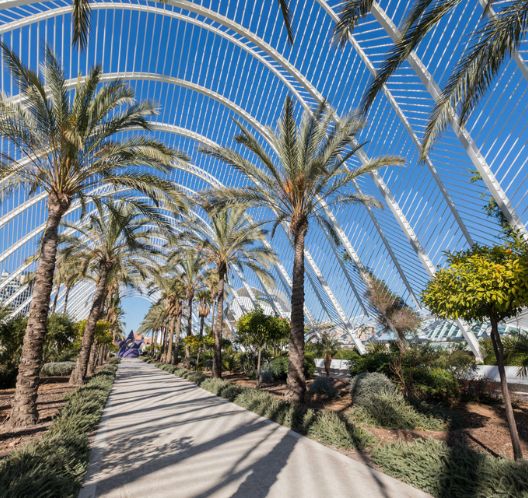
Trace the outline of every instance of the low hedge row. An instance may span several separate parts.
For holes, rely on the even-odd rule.
[[[115,377],[117,361],[105,367],[88,382],[70,395],[66,404],[49,429],[41,439],[9,454],[0,464],[0,497],[25,498],[29,496],[48,497],[75,497],[80,489],[87,468],[89,455],[88,438],[89,433],[96,428],[99,421]]]
[[[515,462],[507,459],[491,457],[462,446],[449,447],[446,443],[432,439],[420,439],[410,442],[383,443],[357,425],[358,419],[349,413],[344,416],[329,410],[312,410],[278,398],[267,392],[252,388],[245,388],[221,379],[205,378],[200,374],[199,381],[193,380],[203,388],[214,394],[227,399],[245,408],[329,446],[349,450],[354,449],[365,450],[375,464],[385,472],[438,498],[476,496],[484,498],[500,496],[506,498],[528,497],[528,462]],[[163,369],[191,380],[191,371],[158,364]],[[422,418],[418,426],[427,425]]]

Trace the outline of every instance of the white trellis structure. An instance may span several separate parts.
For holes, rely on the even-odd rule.
[[[265,127],[275,124],[287,94],[295,98],[300,109],[311,109],[325,98],[341,114],[357,107],[369,81],[377,72],[391,45],[400,36],[398,27],[412,0],[385,0],[375,3],[371,13],[361,21],[343,50],[331,44],[332,29],[338,17],[340,0],[292,0],[295,45],[288,44],[276,0],[168,0],[164,3],[142,0],[92,1],[91,30],[85,52],[71,46],[71,2],[66,0],[0,0],[0,38],[23,56],[24,61],[35,69],[42,59],[44,45],[50,45],[63,62],[72,87],[96,63],[102,64],[105,80],[126,79],[139,97],[158,100],[161,109],[152,126],[158,139],[189,154],[193,163],[174,172],[172,180],[187,190],[198,194],[211,186],[235,186],[244,181],[236,171],[197,151],[199,144],[231,144],[236,131],[233,116],[261,135],[263,144],[270,148]],[[528,128],[523,120],[528,111],[528,42],[524,42],[463,128],[454,121],[422,165],[418,161],[419,148],[429,113],[471,30],[483,15],[482,2],[462,2],[455,12],[441,22],[386,84],[370,111],[362,139],[368,142],[351,167],[383,153],[405,156],[408,167],[383,170],[355,185],[357,190],[376,197],[386,209],[381,210],[358,206],[337,209],[325,207],[326,214],[334,224],[339,246],[325,229],[312,225],[306,247],[306,316],[309,323],[335,322],[360,349],[364,348],[353,330],[373,319],[364,298],[366,285],[356,268],[368,268],[411,305],[421,310],[420,294],[427,281],[445,261],[443,251],[467,248],[474,242],[491,243],[497,239],[497,224],[483,212],[484,196],[492,197],[510,222],[525,234],[528,212],[526,181],[528,172]],[[0,201],[0,290],[10,288],[32,268],[27,258],[34,253],[45,221],[46,195],[40,192],[30,197],[21,187]],[[255,299],[255,293],[269,297],[289,295],[292,251],[286,227],[267,242],[281,258],[273,270],[277,288],[268,288],[253,272],[235,272],[231,288],[236,301],[236,289],[245,289],[244,302]],[[68,311],[82,318],[91,290],[89,284],[80,284],[72,292]],[[463,336],[474,353],[479,356],[476,334],[463,323],[443,327],[455,336]],[[24,309],[28,301],[23,285],[4,298],[5,304],[16,304],[15,312]],[[18,92],[5,67],[1,66],[0,81],[1,90],[15,100]],[[73,221],[79,216],[79,206],[74,204],[68,217]],[[483,182],[471,183],[472,170],[478,172]],[[0,141],[0,153],[9,152],[7,143]],[[264,211],[251,216],[265,218]]]

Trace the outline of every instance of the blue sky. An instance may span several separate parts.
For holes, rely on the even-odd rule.
[[[125,313],[124,319],[125,325],[125,331],[127,335],[130,330],[136,330],[147,312],[150,304],[147,300],[141,297],[124,297],[122,301],[123,309]]]

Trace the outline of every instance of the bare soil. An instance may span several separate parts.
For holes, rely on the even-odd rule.
[[[477,451],[491,455],[513,458],[510,435],[506,421],[503,406],[499,403],[488,404],[472,402],[458,404],[452,407],[442,407],[443,416],[447,418],[448,424],[446,431],[406,430],[387,429],[369,426],[365,428],[383,442],[411,441],[417,438],[432,438],[445,441],[450,445],[463,444]],[[318,409],[326,409],[343,412],[352,407],[352,400],[348,381],[344,379],[333,379],[340,396],[334,400],[314,399],[307,401],[307,407]],[[528,456],[528,403],[526,399],[516,399],[514,411],[521,440],[523,453]],[[240,374],[228,374],[223,377],[245,387],[256,387],[256,382]],[[287,388],[284,382],[270,385],[264,385],[260,388],[281,398],[286,394]]]
[[[64,405],[66,395],[76,388],[68,384],[68,377],[51,377],[42,380],[38,393],[37,404],[39,415],[39,423],[29,428],[13,429],[7,429],[4,423],[8,418],[11,408],[11,403],[14,396],[14,389],[6,389],[0,390],[0,458],[4,457],[12,451],[19,448],[31,441],[36,440],[42,436],[51,424],[53,419]]]

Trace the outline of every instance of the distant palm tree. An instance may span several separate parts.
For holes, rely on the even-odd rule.
[[[86,47],[90,28],[90,0],[73,0],[72,25],[73,23],[73,35],[72,39],[74,44],[79,44],[82,48]],[[289,42],[293,44],[293,33],[290,15],[289,0],[278,0],[288,37]],[[160,1],[168,2],[168,0],[162,0]]]
[[[363,270],[362,274],[367,287],[365,294],[366,297],[376,312],[376,319],[379,324],[385,331],[389,331],[394,334],[396,343],[399,349],[400,353],[404,353],[408,347],[407,334],[415,334],[422,322],[420,315],[416,311],[406,304],[402,298],[390,290],[386,282],[378,278],[371,271]]]
[[[166,332],[162,347],[163,353],[160,358],[164,363],[173,364],[177,363],[177,354],[181,336],[181,320],[183,309],[183,301],[186,296],[186,290],[179,273],[175,270],[175,266],[169,264],[158,268],[151,272],[151,280],[150,287],[156,292],[161,292],[159,304],[164,309],[161,315],[166,321],[164,327]]]
[[[489,88],[507,58],[518,49],[528,30],[528,0],[513,0],[498,12],[491,15],[482,24],[475,26],[470,35],[470,43],[454,68],[433,111],[423,139],[422,157],[425,157],[435,140],[455,116],[454,110],[460,110],[459,120],[464,125],[472,111]],[[401,40],[395,44],[364,97],[363,108],[367,110],[390,77],[435,26],[458,6],[463,0],[415,0],[401,27]],[[375,0],[347,0],[344,4],[335,34],[338,40],[343,44],[347,42],[349,34],[357,24],[360,18],[368,14]],[[488,14],[495,0],[489,0],[486,7]],[[444,36],[451,36],[448,31]]]
[[[147,276],[145,269],[146,265],[159,251],[151,242],[152,238],[160,233],[157,227],[147,228],[150,223],[157,221],[165,228],[165,221],[153,213],[154,218],[147,217],[128,204],[110,202],[105,205],[97,204],[94,214],[90,215],[86,226],[75,225],[77,235],[64,237],[61,243],[61,254],[78,262],[87,269],[96,284],[93,300],[82,339],[81,349],[70,378],[70,384],[81,384],[85,379],[97,323],[102,317],[104,304],[108,296],[109,286],[112,281],[127,285],[140,284]]]
[[[36,401],[44,340],[55,266],[59,226],[63,217],[76,199],[84,206],[91,199],[98,198],[93,189],[100,186],[135,189],[158,202],[165,198],[174,200],[180,197],[171,183],[150,172],[145,172],[145,168],[154,168],[164,173],[173,167],[173,161],[182,156],[156,141],[142,137],[116,140],[116,135],[131,129],[150,129],[147,117],[155,114],[155,108],[148,102],[135,103],[132,90],[122,81],[102,86],[100,67],[95,67],[70,95],[61,66],[50,50],[46,52],[41,74],[35,73],[23,65],[20,59],[3,43],[4,58],[19,88],[23,98],[14,101],[0,95],[0,136],[12,144],[19,158],[3,156],[0,161],[0,191],[20,185],[28,187],[28,196],[42,190],[48,194],[48,216],[40,245],[35,280],[10,421],[11,426],[27,426],[37,421]]]
[[[199,337],[202,338],[204,330],[205,320],[209,315],[211,310],[210,300],[210,292],[207,290],[203,290],[199,292],[198,291],[197,296],[199,301],[198,314],[200,320]]]
[[[293,101],[288,97],[277,130],[268,130],[271,145],[275,150],[278,161],[267,153],[253,134],[242,125],[238,124],[241,133],[234,139],[258,158],[260,167],[255,165],[233,150],[225,147],[205,147],[203,151],[227,163],[248,177],[254,183],[247,187],[216,190],[211,195],[211,205],[244,204],[267,207],[275,214],[275,222],[272,235],[279,224],[289,221],[289,233],[292,239],[294,250],[291,303],[291,333],[289,345],[289,363],[288,382],[291,398],[302,402],[306,389],[304,370],[304,250],[310,219],[316,219],[328,229],[333,231],[333,226],[323,213],[326,206],[355,203],[379,205],[373,198],[358,193],[351,187],[354,180],[391,164],[402,164],[402,159],[395,157],[381,157],[350,171],[346,164],[357,152],[360,147],[356,143],[356,134],[362,129],[363,121],[354,113],[334,122],[335,112],[324,103],[313,113],[306,111],[299,127],[295,121]]]
[[[238,206],[231,208],[209,211],[210,225],[200,224],[194,224],[193,229],[187,232],[190,241],[199,246],[206,262],[214,265],[218,277],[217,292],[217,311],[213,330],[214,342],[213,373],[214,377],[220,378],[222,374],[221,348],[224,313],[225,283],[232,269],[237,268],[241,270],[245,267],[250,269],[263,278],[269,281],[271,277],[266,268],[275,261],[276,257],[272,250],[262,245],[266,233],[262,228],[262,223],[249,223],[244,215],[245,208]]]
[[[185,289],[185,297],[187,302],[188,314],[186,337],[192,336],[193,305],[195,294],[202,286],[202,282],[205,277],[207,270],[203,256],[200,251],[193,248],[187,248],[182,251],[175,251],[172,257],[169,257],[168,264],[176,264],[176,271],[179,273],[181,281]],[[190,364],[190,347],[185,343],[185,364],[187,368]]]

